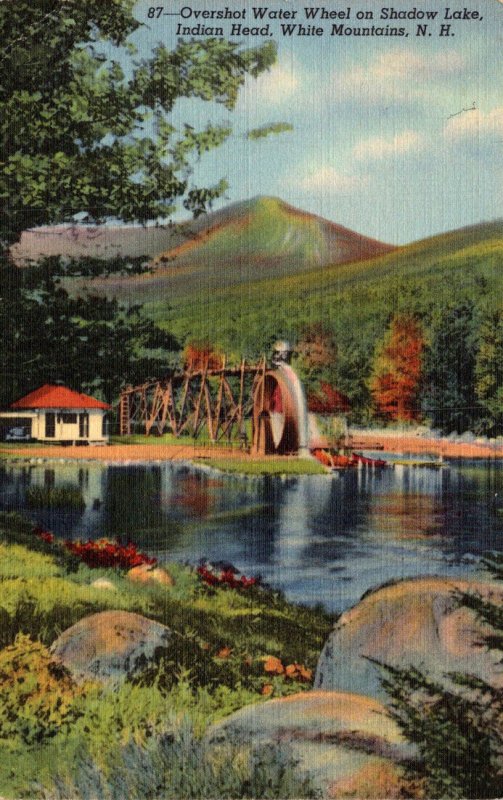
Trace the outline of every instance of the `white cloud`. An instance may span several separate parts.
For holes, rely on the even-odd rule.
[[[420,134],[412,130],[406,130],[389,139],[383,137],[375,136],[362,141],[354,147],[352,153],[355,158],[359,160],[381,160],[390,157],[396,157],[411,152],[416,152],[424,147],[424,137]]]
[[[419,75],[426,75],[432,73],[440,77],[450,73],[458,73],[464,65],[464,58],[455,51],[438,53],[427,57],[418,53],[397,50],[388,52],[378,57],[371,67],[372,72],[376,77],[389,79],[399,77],[412,81]]]
[[[239,104],[252,109],[256,107],[277,105],[290,102],[292,97],[298,90],[301,83],[297,68],[292,64],[288,65],[276,64],[267,72],[262,74],[256,79],[248,78],[239,100]]]
[[[465,65],[463,57],[455,51],[435,54],[429,57],[409,51],[394,51],[381,55],[366,65],[357,65],[334,77],[331,86],[331,95],[334,100],[341,101],[364,98],[366,103],[375,105],[386,101],[395,102],[409,102],[422,98],[429,98],[431,93],[429,89],[432,85],[447,79],[450,75],[457,76]]]
[[[306,191],[311,191],[315,190],[320,191],[336,193],[342,193],[351,192],[362,188],[368,184],[368,176],[364,175],[345,175],[332,166],[323,166],[314,169],[306,173],[299,181],[299,186]]]
[[[458,141],[462,139],[487,137],[488,136],[503,136],[503,107],[493,108],[485,114],[478,109],[469,108],[456,115],[451,117],[444,126],[444,135],[446,139]]]

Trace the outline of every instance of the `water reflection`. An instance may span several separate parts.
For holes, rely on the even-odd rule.
[[[195,562],[203,558],[231,561],[247,574],[259,574],[298,601],[324,604],[338,612],[356,601],[366,589],[393,578],[425,574],[465,575],[477,569],[477,557],[488,550],[502,548],[503,520],[503,473],[500,464],[462,463],[440,470],[398,466],[393,469],[375,470],[360,469],[334,476],[314,476],[284,479],[225,476],[179,464],[117,466],[71,464],[31,465],[4,464],[0,466],[0,506],[6,510],[24,510],[26,488],[38,485],[71,485],[80,488],[85,502],[85,511],[33,509],[27,511],[40,524],[67,538],[107,537],[133,540],[156,555]]]

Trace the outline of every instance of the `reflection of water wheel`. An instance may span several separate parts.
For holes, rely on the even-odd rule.
[[[253,452],[260,455],[273,454],[289,454],[298,452],[300,443],[299,420],[298,405],[294,390],[286,376],[279,369],[265,373],[255,386],[254,395],[253,418]]]

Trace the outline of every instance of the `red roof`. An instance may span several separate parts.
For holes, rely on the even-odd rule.
[[[90,396],[76,392],[60,385],[56,385],[46,384],[11,404],[11,408],[16,409],[36,409],[51,408],[64,409],[68,408],[75,409],[100,409],[109,410],[111,406]]]

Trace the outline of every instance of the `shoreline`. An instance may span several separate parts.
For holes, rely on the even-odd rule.
[[[476,459],[503,459],[503,445],[494,445],[477,442],[459,442],[442,439],[424,438],[417,436],[383,431],[369,432],[361,432],[355,431],[352,437],[353,442],[352,447],[356,450],[360,449],[373,450],[375,445],[386,452],[408,454],[423,454],[433,455],[438,457]]]
[[[109,445],[74,446],[46,445],[9,448],[9,446],[0,448],[0,456],[8,459],[29,458],[57,459],[108,462],[112,463],[160,461],[188,461],[212,459],[253,462],[254,461],[283,461],[287,463],[298,458],[294,456],[252,456],[244,451],[225,447],[207,445],[161,444],[113,444]],[[494,445],[477,442],[455,442],[444,439],[436,439],[381,431],[371,432],[356,432],[352,436],[352,448],[357,451],[361,450],[372,451],[377,449],[391,453],[432,455],[438,457],[469,459],[503,459],[503,445]]]

